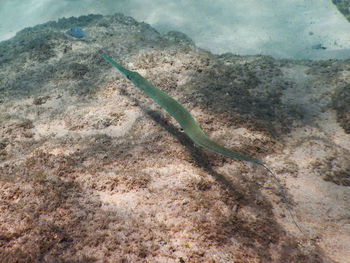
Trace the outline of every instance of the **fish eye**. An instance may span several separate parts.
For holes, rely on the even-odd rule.
[[[131,80],[131,76],[129,75],[127,75],[127,77],[130,81]]]

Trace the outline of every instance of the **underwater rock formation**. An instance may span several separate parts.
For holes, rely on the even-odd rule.
[[[333,3],[338,9],[347,19],[349,22],[350,20],[350,2],[347,0],[332,0]]]
[[[278,60],[263,56],[215,55],[196,47],[192,40],[178,31],[162,35],[150,26],[120,14],[110,16],[90,15],[77,18],[66,18],[22,30],[13,38],[0,44],[0,262],[19,261],[150,262],[350,262],[349,187],[350,140],[348,111],[350,72],[349,61],[304,61]],[[297,220],[307,235],[302,235],[293,224],[278,189],[266,171],[254,165],[228,159],[195,147],[171,118],[100,58],[103,52],[115,58],[128,68],[139,73],[175,98],[189,110],[209,136],[227,147],[263,160],[274,170],[286,189]],[[88,33],[88,38],[73,38],[65,33],[72,28],[81,28]]]

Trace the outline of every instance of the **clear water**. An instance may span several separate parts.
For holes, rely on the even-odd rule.
[[[350,24],[329,0],[247,0],[243,1],[225,0],[212,1],[208,0],[179,0],[175,1],[153,0],[101,0],[97,1],[93,0],[0,0],[0,40],[4,40],[14,36],[16,32],[23,28],[63,17],[78,16],[92,13],[105,14],[123,13],[132,16],[137,20],[148,23],[162,33],[172,30],[184,32],[195,41],[198,46],[216,53],[230,52],[242,55],[254,55],[259,54],[270,55],[276,58],[299,58],[321,59],[336,58],[340,59],[350,57]]]
[[[87,17],[68,19],[32,30],[25,30],[12,41],[0,42],[0,262],[273,262],[350,262],[350,227],[350,61],[284,61],[263,57],[210,56],[185,45],[177,47],[170,34],[159,42],[159,35],[143,24],[133,28],[134,20],[121,15],[111,17],[92,16],[95,23],[87,24]],[[231,52],[242,55],[270,55],[276,58],[311,59],[350,58],[350,24],[329,0],[19,0],[0,0],[0,41],[10,38],[21,29],[65,17],[86,15],[123,13],[148,23],[162,33],[172,30],[184,32],[199,46],[215,53]],[[223,158],[194,146],[165,111],[101,58],[103,53],[109,55],[130,70],[135,70],[178,100],[188,109],[209,136],[230,149],[258,158],[271,167],[285,188],[296,222],[307,235],[299,233],[274,181],[261,167]]]

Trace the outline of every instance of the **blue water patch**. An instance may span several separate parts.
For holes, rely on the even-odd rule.
[[[70,28],[66,33],[76,38],[82,38],[86,37],[86,34],[81,28],[77,27],[73,27],[75,28]]]

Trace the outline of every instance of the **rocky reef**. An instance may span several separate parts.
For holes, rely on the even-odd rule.
[[[350,20],[350,2],[347,0],[332,0],[333,3],[342,14],[346,17],[349,22]]]
[[[161,35],[149,25],[120,14],[110,16],[93,15],[60,19],[20,31],[12,39],[0,42],[0,262],[311,262],[350,262],[350,92],[350,61],[277,60],[267,56],[240,56],[232,54],[215,55],[196,47],[192,40],[179,31]],[[183,133],[176,122],[101,57],[104,52],[131,70],[136,71],[175,98],[188,109],[211,138],[232,149],[261,159],[274,170],[285,188],[296,219],[304,234],[295,227],[276,184],[265,170],[255,165],[225,158],[196,147]]]

